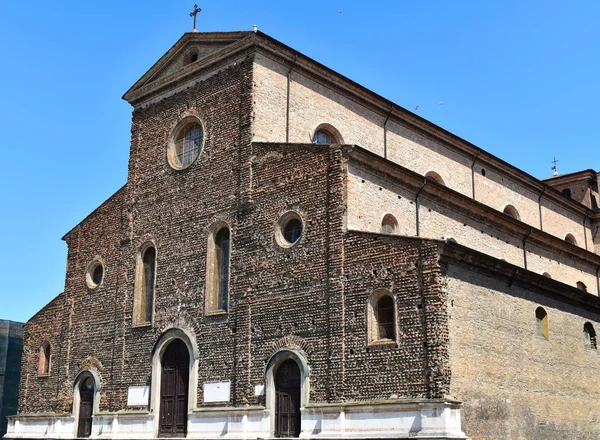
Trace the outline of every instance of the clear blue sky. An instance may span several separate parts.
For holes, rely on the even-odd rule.
[[[255,23],[264,32],[410,110],[419,105],[417,113],[539,178],[549,177],[552,158],[556,156],[561,174],[589,168],[599,169],[598,108],[600,101],[600,2],[595,1],[459,1],[438,0],[388,1],[307,0],[294,2],[209,0],[201,2],[198,29],[210,31],[250,30]],[[0,143],[2,151],[0,232],[4,249],[0,254],[0,319],[27,320],[64,288],[66,246],[61,237],[126,182],[131,108],[120,96],[193,25],[189,16],[194,1],[117,1],[94,2],[66,1],[52,3],[3,2],[0,20],[1,70]]]

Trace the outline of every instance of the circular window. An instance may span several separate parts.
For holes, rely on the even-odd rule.
[[[276,232],[276,242],[282,247],[290,247],[297,243],[303,232],[303,221],[299,214],[295,212],[288,212],[280,218]]]
[[[175,169],[183,169],[188,167],[196,160],[202,149],[204,138],[204,129],[198,118],[192,117],[186,119],[176,127],[169,143],[168,150],[168,156],[169,164]]]
[[[104,266],[102,261],[98,257],[89,264],[86,273],[86,283],[89,289],[95,289],[102,283],[104,274]]]

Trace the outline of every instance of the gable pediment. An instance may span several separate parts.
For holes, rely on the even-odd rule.
[[[253,32],[217,32],[213,33],[195,32],[187,32],[165,54],[124,94],[123,99],[131,102],[152,89],[154,84],[158,86],[182,76],[200,66],[203,62],[227,47],[242,40]]]

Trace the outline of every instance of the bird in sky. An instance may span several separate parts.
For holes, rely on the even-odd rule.
[[[439,105],[443,105],[443,102],[441,101],[438,102]]]
[[[416,105],[414,108],[415,112],[417,109],[418,111],[419,105]]]
[[[341,10],[337,10],[337,12],[341,14],[343,11],[344,10],[339,9]]]

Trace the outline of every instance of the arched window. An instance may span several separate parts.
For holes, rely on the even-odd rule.
[[[579,281],[576,284],[577,288],[586,292],[587,292],[587,287],[583,282]]]
[[[334,143],[333,137],[327,132],[324,130],[320,130],[316,131],[313,137],[313,142],[317,144],[330,144]]]
[[[156,277],[156,249],[151,243],[147,243],[139,250],[136,270],[136,274],[134,298],[134,325],[145,325],[151,323],[153,318],[155,291]]]
[[[560,192],[564,195],[569,198],[572,198],[572,194],[570,189],[569,188],[565,188]]]
[[[329,124],[322,124],[317,127],[314,133],[312,138],[312,142],[316,144],[326,144],[343,143],[340,133],[333,126]]]
[[[574,234],[568,233],[565,237],[565,241],[576,246],[577,246],[577,241],[573,235]]]
[[[552,279],[552,276],[547,272],[543,272],[542,276],[543,274],[543,276],[548,278],[551,279]]]
[[[549,337],[548,326],[548,317],[546,311],[542,307],[538,307],[535,312],[536,320],[536,325],[537,335],[546,339],[550,338]]]
[[[384,295],[378,300],[377,305],[378,336],[378,340],[395,340],[395,335],[394,304],[392,299],[389,295]]]
[[[226,312],[228,309],[230,268],[230,231],[228,226],[220,222],[213,230],[209,237],[207,260],[207,271],[205,305],[206,303],[206,313]]]
[[[394,234],[396,231],[398,226],[398,222],[394,216],[390,214],[385,214],[382,220],[381,227],[381,232],[387,234]]]
[[[585,347],[588,348],[593,349],[597,349],[597,342],[596,333],[594,328],[592,324],[588,322],[586,322],[583,329],[584,333],[584,339]]]
[[[375,292],[370,296],[368,304],[368,343],[377,344],[396,343],[396,317],[395,304],[392,296],[390,292],[382,289]]]
[[[425,174],[425,177],[436,182],[437,183],[441,185],[445,185],[445,183],[441,176],[436,172],[434,171],[430,171]]]
[[[520,220],[520,216],[517,210],[514,206],[509,204],[510,205],[506,205],[503,211],[503,213],[515,219]]]
[[[38,375],[41,376],[46,376],[50,374],[51,356],[51,348],[49,342],[44,342],[41,346],[39,352]]]

